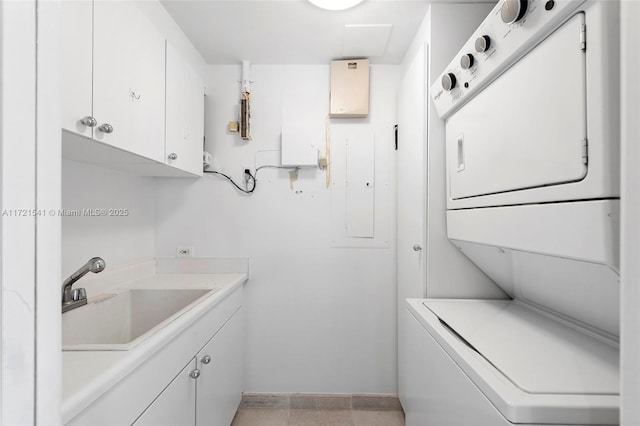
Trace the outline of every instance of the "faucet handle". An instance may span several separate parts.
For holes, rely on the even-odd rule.
[[[83,288],[77,288],[72,291],[72,300],[75,301],[86,300],[87,298],[86,294],[86,290]]]

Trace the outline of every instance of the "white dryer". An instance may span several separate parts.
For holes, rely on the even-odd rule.
[[[574,200],[608,199],[619,197],[619,172],[619,147],[619,6],[617,1],[547,0],[501,0],[463,48],[430,91],[438,113],[446,122],[448,209],[525,204]],[[510,24],[503,23],[506,8],[523,13],[522,18]]]
[[[409,363],[415,377],[411,387],[416,409],[407,411],[407,425],[479,424],[618,424],[619,398],[618,338],[619,334],[619,55],[619,5],[618,1],[501,0],[430,90],[438,113],[446,122],[447,180],[447,229],[450,240],[504,290],[512,300],[455,300],[427,299],[407,301],[406,329],[416,348]]]

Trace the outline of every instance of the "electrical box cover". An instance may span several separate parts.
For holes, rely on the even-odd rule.
[[[330,105],[330,116],[337,118],[362,118],[368,116],[369,108],[369,59],[359,59],[357,60],[343,60],[331,62],[331,82]]]

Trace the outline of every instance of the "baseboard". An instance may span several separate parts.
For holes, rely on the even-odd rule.
[[[240,408],[271,408],[294,409],[335,410],[360,410],[383,411],[403,411],[397,395],[391,394],[324,394],[290,393],[244,393],[241,402]]]

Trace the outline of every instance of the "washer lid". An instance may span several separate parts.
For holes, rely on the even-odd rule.
[[[617,395],[619,391],[619,351],[616,347],[533,310],[520,302],[507,300],[428,300],[423,304],[515,385],[525,392],[536,394],[586,394]]]

